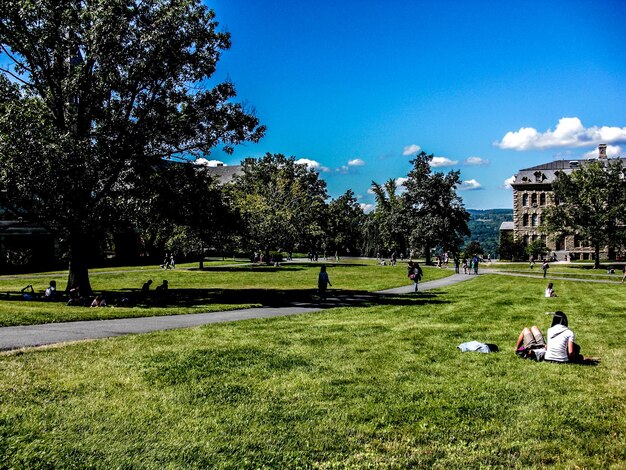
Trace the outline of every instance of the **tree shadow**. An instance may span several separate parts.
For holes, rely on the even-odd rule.
[[[243,309],[251,305],[276,308],[287,307],[321,308],[323,309],[349,306],[354,307],[389,306],[418,306],[428,304],[448,304],[441,293],[420,292],[407,294],[378,294],[362,290],[336,289],[328,290],[326,300],[321,299],[316,289],[221,289],[217,288],[207,289],[197,288],[169,289],[164,294],[153,290],[145,293],[138,289],[129,289],[110,291],[101,291],[93,293],[102,295],[109,306],[143,308],[190,308],[213,304],[233,306],[241,305]],[[7,293],[0,298],[5,301],[46,303],[57,305],[65,305],[69,299],[63,295],[54,300],[44,301],[39,299],[26,301],[21,294]],[[83,305],[88,306],[93,298],[88,298]]]
[[[317,289],[170,289],[165,297],[158,297],[154,291],[147,297],[136,296],[134,300],[134,306],[147,308],[155,306],[177,308],[211,304],[236,305],[246,306],[251,304],[277,308],[288,307],[334,308],[344,306],[358,306],[367,307],[377,305],[402,306],[413,306],[427,304],[441,304],[450,302],[440,298],[439,294],[424,293],[400,295],[386,295],[363,291],[336,289],[328,290],[327,297],[324,301],[319,297]],[[119,304],[123,298],[129,298],[129,294],[121,292],[106,292],[105,295],[115,303]]]

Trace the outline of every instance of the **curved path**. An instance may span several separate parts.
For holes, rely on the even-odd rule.
[[[357,296],[342,296],[332,297],[325,303],[293,303],[285,307],[263,307],[219,312],[119,319],[70,322],[8,327],[0,328],[0,350],[12,350],[68,342],[95,339],[173,329],[193,327],[208,324],[260,318],[268,318],[314,312],[329,308],[351,305],[372,299],[380,295],[408,294],[414,291],[413,284],[400,287]],[[473,276],[455,274],[448,277],[418,284],[419,290],[423,291],[443,287],[474,278]]]

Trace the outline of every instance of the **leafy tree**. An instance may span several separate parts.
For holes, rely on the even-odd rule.
[[[478,241],[472,241],[466,245],[463,251],[463,257],[470,259],[476,256],[482,257],[484,251],[481,245]]]
[[[404,252],[406,249],[406,234],[405,211],[402,199],[397,193],[398,188],[395,180],[390,179],[382,185],[372,181],[372,190],[376,198],[376,207],[371,215],[371,219],[375,228],[374,233],[378,240],[376,251],[381,251],[384,253],[390,253],[394,251]]]
[[[360,248],[362,241],[362,229],[365,218],[363,211],[356,199],[353,190],[348,190],[345,194],[331,201],[328,206],[327,227],[327,248],[333,251],[339,251],[345,253],[356,253]]]
[[[525,248],[522,240],[515,241],[512,233],[505,233],[501,235],[498,249],[499,257],[502,259],[507,259],[512,260],[521,259],[525,252]]]
[[[232,187],[235,205],[242,217],[247,238],[244,242],[250,250],[261,249],[267,256],[271,250],[282,249],[291,250],[302,247],[318,249],[324,234],[324,221],[326,213],[325,201],[327,197],[326,185],[317,172],[303,164],[295,163],[295,157],[269,153],[259,160],[248,158],[242,162],[242,174],[235,178]]]
[[[426,262],[430,265],[430,249],[438,245],[443,251],[458,252],[463,240],[463,236],[469,235],[468,225],[469,215],[463,206],[462,199],[456,194],[456,188],[460,183],[460,171],[451,171],[446,174],[439,172],[432,173],[430,164],[434,155],[428,155],[423,151],[411,162],[413,168],[408,175],[408,179],[404,184],[406,191],[403,195],[404,202],[407,210],[408,231],[411,245],[422,249],[426,256]]]
[[[222,248],[243,228],[228,193],[221,188],[206,166],[164,162],[161,170],[153,175],[154,179],[153,186],[159,186],[160,190],[156,195],[148,212],[139,212],[140,217],[136,224],[146,228],[145,235],[161,254],[166,251],[186,256],[193,254],[197,255],[202,270],[205,248]]]
[[[547,247],[544,241],[540,239],[536,239],[527,245],[524,250],[527,255],[535,259],[538,259],[547,253]]]
[[[197,0],[134,0],[91,2],[76,0],[40,2],[0,0],[0,43],[5,61],[12,63],[0,70],[0,189],[5,197],[1,203],[13,212],[41,224],[68,241],[70,253],[69,284],[78,283],[84,292],[90,291],[87,260],[94,243],[114,220],[124,216],[128,191],[150,195],[157,189],[146,186],[162,159],[188,154],[208,153],[214,146],[223,144],[226,151],[244,140],[258,141],[266,129],[240,104],[232,102],[236,89],[227,81],[210,88],[207,79],[213,75],[222,51],[230,47],[230,34],[218,32],[214,14]],[[147,197],[140,211],[151,204]]]
[[[604,246],[614,247],[624,239],[624,215],[626,211],[626,194],[624,186],[624,169],[620,158],[606,162],[594,161],[583,165],[571,174],[560,172],[552,186],[557,203],[544,211],[542,229],[553,237],[557,238],[569,235],[574,235],[589,242],[594,249],[595,255],[595,267],[600,268],[600,251]]]

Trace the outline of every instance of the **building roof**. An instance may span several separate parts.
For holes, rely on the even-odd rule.
[[[548,184],[552,183],[556,178],[557,172],[571,173],[577,169],[592,162],[603,162],[604,164],[617,160],[615,159],[584,159],[582,160],[558,160],[546,163],[520,170],[515,176],[513,187],[519,187],[523,185]],[[626,158],[620,158],[623,164],[626,168]]]
[[[502,231],[512,231],[515,229],[515,225],[514,222],[510,221],[504,221],[506,222],[502,222],[499,230]]]
[[[216,166],[206,167],[211,175],[216,177],[221,184],[231,183],[235,176],[242,174],[242,165],[224,165],[222,166]]]

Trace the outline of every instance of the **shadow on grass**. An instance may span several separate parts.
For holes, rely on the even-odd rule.
[[[304,262],[302,263],[294,262],[282,264],[278,267],[271,265],[256,265],[234,266],[206,266],[202,269],[197,268],[186,268],[190,271],[203,272],[272,272],[289,271],[287,272],[299,271],[312,268],[318,268],[324,265],[329,269],[333,269],[352,268],[356,266],[370,266],[364,263],[335,264],[334,262]]]
[[[444,304],[450,302],[445,300],[442,293],[421,292],[408,294],[378,294],[366,291],[335,289],[328,290],[326,300],[321,300],[316,289],[170,289],[165,296],[159,296],[156,291],[152,291],[146,296],[136,289],[123,290],[96,292],[104,297],[109,306],[144,308],[190,308],[204,305],[217,304],[233,306],[240,305],[247,308],[250,304],[273,308],[287,307],[331,308],[345,306],[359,306],[366,307],[378,305],[401,306],[416,306],[428,304]],[[54,301],[45,301],[39,300],[25,301],[21,295],[7,295],[0,300],[33,303],[47,303],[51,305],[65,305],[68,299],[64,296]],[[85,300],[85,307],[90,305],[92,298]]]
[[[391,296],[377,294],[365,291],[333,289],[328,292],[326,300],[321,300],[316,289],[291,289],[287,290],[275,289],[172,289],[166,299],[150,298],[146,305],[157,305],[161,307],[191,307],[203,304],[215,304],[242,305],[257,304],[269,307],[286,307],[290,306],[331,308],[341,306],[401,305],[441,304],[449,302],[440,299],[438,294],[423,293]]]

